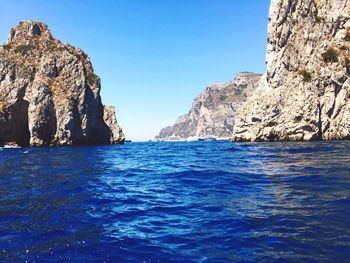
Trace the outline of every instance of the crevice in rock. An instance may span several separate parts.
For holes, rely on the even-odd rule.
[[[336,117],[334,116],[333,116],[336,104],[337,98],[342,86],[335,82],[334,83],[335,87],[334,88],[334,98],[333,103],[331,107],[328,111],[327,114],[330,119],[334,119]]]
[[[30,140],[30,133],[28,125],[28,111],[29,103],[22,99],[18,99],[15,103],[8,108],[1,116],[1,118],[5,122],[1,124],[0,135],[0,145],[9,144],[13,144],[13,143],[22,147],[28,147]]]
[[[318,124],[317,122],[318,128],[318,134],[319,140],[322,140],[323,138],[322,123],[322,111],[323,105],[322,107],[320,103],[319,102],[317,106],[318,110]]]
[[[335,36],[337,33],[339,28],[340,28],[341,23],[341,19],[342,18],[338,17],[334,24],[333,25],[332,31],[333,29],[332,37],[336,37]]]
[[[79,145],[83,145],[87,143],[86,141],[86,137],[83,137],[82,126],[82,122],[80,114],[79,115],[78,100],[76,99],[72,99],[72,105],[73,103],[72,112],[73,115],[72,120],[72,125],[70,128],[70,129],[72,136],[72,140],[73,144]]]
[[[43,116],[45,116],[45,122],[41,124],[43,125],[37,126],[36,132],[37,136],[43,143],[43,145],[50,146],[48,145],[54,144],[55,135],[57,130],[57,119],[55,107],[55,106],[52,100],[49,103],[42,113]]]

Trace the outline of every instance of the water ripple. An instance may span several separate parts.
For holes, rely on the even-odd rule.
[[[20,149],[4,149],[0,151],[0,262],[225,262],[281,262],[345,262],[350,256],[350,159],[349,152],[350,142],[268,143],[232,144],[228,142],[181,142],[177,143],[134,143],[115,146],[60,148]]]

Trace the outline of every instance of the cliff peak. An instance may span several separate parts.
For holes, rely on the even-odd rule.
[[[232,141],[263,141],[290,140],[294,141],[313,140],[350,139],[350,5],[348,0],[307,0],[301,1],[279,0],[271,0],[268,31],[268,42],[266,55],[267,69],[263,76],[259,86],[248,101],[237,112]]]
[[[8,39],[6,43],[8,44],[15,43],[17,44],[32,40],[35,38],[39,38],[43,41],[44,40],[53,40],[53,37],[50,31],[48,26],[44,23],[40,21],[35,20],[31,20],[29,21],[21,21],[16,27],[11,29]]]
[[[124,135],[116,120],[114,107],[105,107],[101,102],[100,92],[101,86],[100,79],[95,73],[89,58],[82,50],[71,45],[63,44],[58,40],[54,39],[47,25],[39,21],[24,21],[12,29],[6,44],[0,47],[0,146],[8,142],[24,146],[61,145],[100,144],[123,143]]]

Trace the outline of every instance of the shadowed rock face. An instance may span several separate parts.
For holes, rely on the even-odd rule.
[[[67,44],[63,44],[52,37],[47,25],[37,21],[20,22],[16,28],[12,29],[6,44],[0,48],[0,144],[7,142],[14,142],[22,146],[45,146],[120,143],[124,141],[124,135],[116,120],[113,106],[103,106],[101,102],[100,91],[101,86],[99,77],[94,74],[92,65],[88,57],[82,50]]]
[[[210,137],[221,138],[230,138],[232,134],[232,130],[234,125],[234,117],[236,109],[249,97],[258,85],[261,75],[253,73],[239,73],[234,80],[226,83],[214,84],[207,87],[194,101],[191,109],[188,114],[179,117],[174,125],[162,129],[160,133],[155,139],[158,140],[179,139],[183,140],[187,139],[210,138]]]
[[[279,0],[272,0],[270,9],[268,42],[266,59],[267,63],[267,69],[258,88],[244,106],[236,112],[236,123],[233,133],[232,141],[251,141],[345,139],[350,139],[350,81],[349,77],[350,69],[350,2],[346,0],[305,0],[301,1]]]

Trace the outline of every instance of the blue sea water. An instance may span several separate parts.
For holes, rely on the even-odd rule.
[[[134,143],[113,146],[5,149],[0,150],[0,262],[7,262],[256,262],[345,262],[350,260],[350,141],[336,142],[276,143],[256,143],[234,144],[227,142],[206,142]]]

